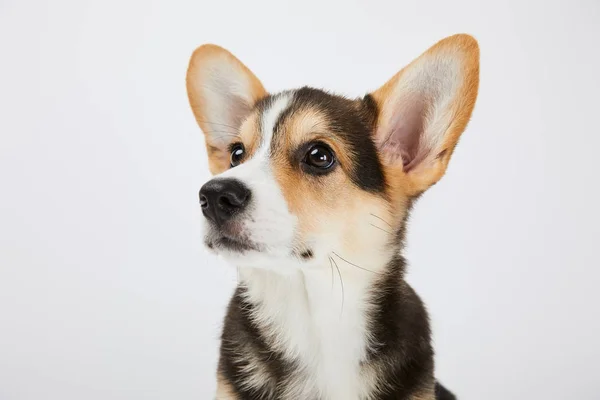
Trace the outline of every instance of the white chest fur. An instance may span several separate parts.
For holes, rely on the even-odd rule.
[[[284,275],[264,270],[249,269],[240,271],[240,276],[248,288],[247,296],[257,307],[253,316],[260,326],[268,327],[263,332],[285,357],[298,363],[301,368],[285,386],[289,388],[285,397],[289,399],[308,398],[344,399],[349,400],[368,398],[376,385],[369,372],[361,370],[360,362],[365,358],[368,342],[367,332],[369,299],[369,290],[376,276],[371,273],[340,265],[338,271],[332,264],[331,268],[297,271]]]

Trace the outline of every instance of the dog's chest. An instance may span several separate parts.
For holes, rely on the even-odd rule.
[[[346,284],[343,290],[339,276],[316,272],[311,274],[295,277],[281,281],[272,281],[254,285],[249,291],[250,297],[261,297],[255,316],[275,349],[296,366],[283,383],[283,398],[290,399],[306,398],[345,399],[349,400],[366,398],[373,390],[375,384],[369,373],[361,367],[361,361],[365,359],[368,343],[365,294],[362,288]]]

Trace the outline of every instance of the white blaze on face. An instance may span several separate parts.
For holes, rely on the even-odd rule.
[[[224,257],[238,266],[267,267],[278,267],[282,261],[290,260],[293,249],[297,222],[296,217],[290,214],[286,201],[274,177],[270,163],[270,149],[274,128],[282,112],[289,107],[292,95],[285,93],[276,97],[261,115],[261,137],[258,148],[252,158],[238,166],[219,174],[214,178],[234,178],[239,180],[247,186],[251,192],[251,198],[248,210],[241,221],[243,233],[250,240],[258,245],[265,253],[252,251],[241,254],[230,252],[223,253]]]

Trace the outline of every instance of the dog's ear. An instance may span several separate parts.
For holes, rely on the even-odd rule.
[[[228,51],[221,47],[211,44],[206,44],[196,49],[192,55],[187,72],[186,83],[189,101],[195,117],[205,136],[208,153],[211,160],[211,169],[213,173],[219,172],[218,162],[213,162],[215,158],[228,158],[229,145],[236,140],[239,127],[257,101],[268,94],[256,76],[240,61]]]
[[[470,118],[477,97],[479,77],[479,49],[476,40],[468,35],[460,34],[441,40],[403,69],[376,91],[370,94],[377,104],[378,114],[374,138],[385,166],[403,175],[407,194],[412,195],[420,194],[440,179],[444,174],[453,151]]]

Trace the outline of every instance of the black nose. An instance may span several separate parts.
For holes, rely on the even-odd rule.
[[[235,214],[243,210],[248,204],[250,197],[250,190],[241,182],[235,179],[228,178],[223,180],[218,178],[210,181],[203,185],[199,194],[202,211],[205,217],[219,226],[228,220]]]

